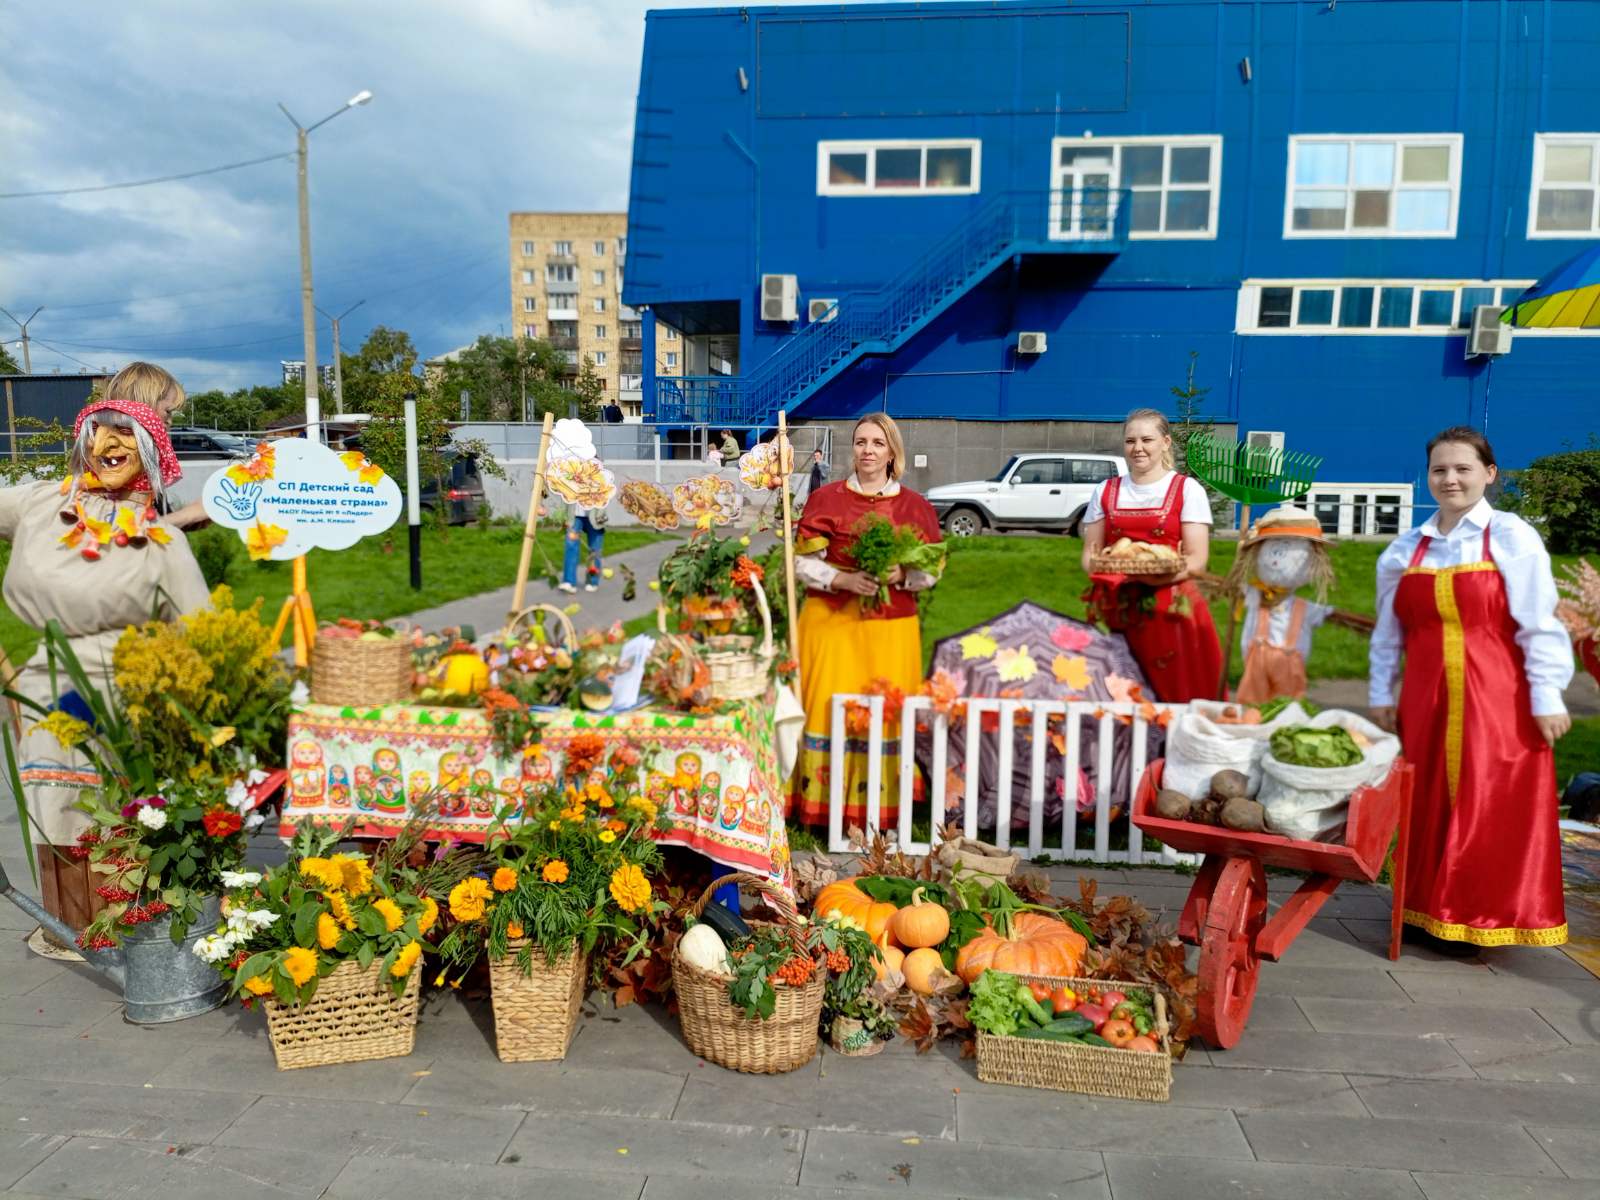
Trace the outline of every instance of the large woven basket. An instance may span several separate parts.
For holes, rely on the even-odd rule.
[[[337,706],[375,706],[407,700],[411,696],[412,668],[411,648],[406,638],[398,635],[366,642],[356,638],[335,638],[319,635],[313,648],[311,690],[314,703]]]
[[[765,696],[771,685],[771,667],[775,655],[771,615],[764,589],[759,583],[752,589],[763,630],[759,640],[739,635],[708,636],[703,638],[699,653],[710,673],[710,693],[717,701],[737,701]],[[658,627],[661,633],[666,634],[665,608],[657,607]]]
[[[502,1062],[563,1060],[575,1030],[587,979],[588,961],[574,949],[549,965],[542,950],[533,948],[529,973],[524,973],[518,961],[527,940],[509,942],[506,956],[490,961],[491,991],[497,1054]]]
[[[552,636],[551,626],[561,635],[561,646],[569,651],[576,651],[578,639],[575,628],[569,616],[561,609],[553,605],[540,603],[532,605],[510,615],[501,635],[503,641],[520,640],[538,630],[542,630],[546,641],[555,646]]]
[[[728,999],[728,977],[703,970],[674,957],[672,971],[683,1035],[691,1051],[707,1061],[740,1072],[774,1074],[791,1071],[809,1062],[816,1053],[826,978],[825,973],[817,970],[803,988],[783,987],[776,988],[776,1011],[766,1020],[748,1017]],[[730,883],[751,884],[763,892],[767,900],[788,922],[801,922],[789,898],[772,888],[769,881],[753,874],[737,873],[714,880],[693,908],[696,916],[703,912],[717,888]]]
[[[1152,996],[1156,1018],[1156,1037],[1161,1053],[1150,1053],[994,1035],[979,1031],[977,1038],[977,1070],[980,1081],[1066,1091],[1113,1098],[1163,1102],[1170,1098],[1172,1064],[1165,1001],[1160,991],[1131,984],[1101,980],[1023,976],[1030,982],[1042,982],[1053,988],[1065,985],[1080,993],[1086,989],[1114,987],[1126,993],[1140,993]]]
[[[413,1049],[420,996],[420,969],[414,971],[398,999],[380,974],[376,964],[364,970],[352,961],[346,961],[321,980],[312,999],[303,1005],[288,1007],[269,995],[264,1002],[270,1036],[278,1069],[283,1070],[410,1055]]]

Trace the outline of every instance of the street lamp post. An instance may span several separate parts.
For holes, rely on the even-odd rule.
[[[362,90],[346,102],[344,106],[308,127],[303,126],[280,102],[278,106],[297,130],[297,169],[303,336],[304,340],[304,373],[306,426],[305,435],[310,440],[321,441],[316,355],[315,310],[312,275],[308,182],[308,136],[312,132],[349,109],[370,102],[373,94],[370,90]]]
[[[320,308],[316,310],[330,320],[332,330],[334,378],[336,413],[342,417],[344,413],[342,386],[342,357],[340,337],[341,321],[366,302],[362,299],[337,316],[333,316]]]

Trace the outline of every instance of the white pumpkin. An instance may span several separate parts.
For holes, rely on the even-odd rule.
[[[688,929],[678,943],[677,954],[687,964],[709,973],[721,975],[732,975],[725,944],[715,930],[705,923],[698,923]]]

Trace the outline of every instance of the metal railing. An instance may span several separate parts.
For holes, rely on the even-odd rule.
[[[749,375],[738,377],[704,376],[658,381],[657,418],[664,421],[739,420],[762,425],[773,423],[780,408],[790,409],[857,354],[870,350],[890,351],[1011,254],[1029,252],[1115,254],[1126,243],[1131,213],[1127,189],[1084,188],[1048,191],[1004,192],[987,201],[891,281],[877,289],[846,294],[822,318],[810,321]]]

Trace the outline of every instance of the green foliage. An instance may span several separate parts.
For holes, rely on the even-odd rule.
[[[22,367],[4,346],[0,346],[0,374],[22,374]]]
[[[304,411],[304,389],[299,383],[272,386],[258,385],[227,392],[216,389],[190,395],[175,423],[228,431],[247,432],[263,430],[269,423],[288,416],[302,416]]]
[[[33,417],[23,416],[15,419],[17,457],[13,458],[9,453],[0,457],[0,485],[10,486],[33,480],[49,480],[64,477],[67,471],[67,448],[71,442],[71,432],[55,421],[45,422]]]
[[[187,540],[209,589],[228,582],[229,573],[239,561],[242,553],[240,538],[236,531],[222,526],[211,525],[187,535]]]
[[[590,422],[599,421],[601,406],[605,403],[606,397],[604,381],[594,373],[594,364],[592,358],[586,355],[582,359],[579,373],[574,383],[573,391],[578,407],[577,415],[580,420]]]
[[[1519,513],[1539,530],[1551,553],[1564,554],[1600,551],[1600,439],[1591,433],[1588,447],[1538,458],[1526,468],[1511,473],[1502,506]]]
[[[565,417],[572,394],[559,385],[565,366],[562,355],[545,340],[484,336],[453,359],[445,361],[435,385],[451,405],[458,405],[460,392],[464,389],[470,392],[469,412],[474,420],[518,421],[523,418],[523,396],[527,396],[533,420],[549,411]]]

